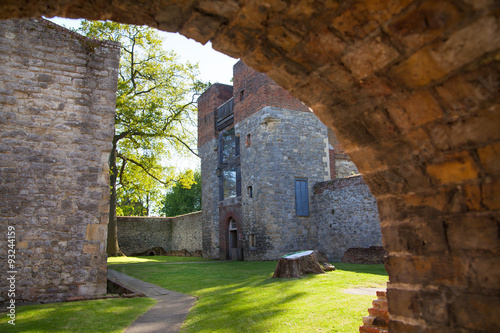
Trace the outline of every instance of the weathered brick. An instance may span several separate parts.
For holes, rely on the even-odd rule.
[[[446,1],[426,1],[416,6],[412,6],[410,10],[404,12],[403,14],[393,18],[388,22],[388,27],[384,30],[410,50],[416,49],[438,37],[445,31],[453,27],[459,22],[463,15],[452,2]]]
[[[451,306],[456,316],[456,320],[459,327],[489,332],[500,331],[500,323],[498,320],[498,313],[500,313],[500,301],[498,297],[492,296],[470,295],[464,294],[458,296]]]
[[[348,67],[357,79],[363,79],[386,66],[389,63],[398,57],[398,52],[390,46],[384,43],[380,39],[374,38],[376,39],[370,39],[362,44],[358,44],[345,50],[342,59],[342,61],[346,67]]]
[[[482,184],[482,204],[491,210],[500,209],[500,180],[496,179],[495,180],[487,181]]]
[[[476,178],[478,177],[479,173],[478,169],[473,159],[468,152],[460,152],[462,153],[457,153],[445,155],[445,161],[427,165],[426,169],[430,176],[440,184],[457,183]]]
[[[409,57],[409,58],[393,68],[392,74],[401,82],[412,88],[415,88],[426,85],[433,81],[440,79],[447,75],[450,71],[454,70],[472,61],[486,53],[494,50],[500,46],[500,36],[496,33],[498,30],[498,23],[495,17],[491,16],[489,17],[484,17],[456,32],[452,35],[443,43],[437,42],[437,44],[428,46],[418,51]]]
[[[418,92],[413,94],[407,98],[391,103],[387,108],[387,110],[398,127],[405,131],[418,126],[440,119],[443,115],[443,113],[437,102],[429,92],[424,91],[422,92]]]
[[[500,174],[500,144],[495,144],[477,149],[478,154],[482,165],[485,172],[491,175],[496,175]]]
[[[500,248],[500,242],[498,238],[499,229],[495,219],[486,217],[475,217],[469,216],[459,218],[455,217],[446,222],[447,225],[446,232],[449,245],[452,250],[485,250],[495,252],[499,252]]]

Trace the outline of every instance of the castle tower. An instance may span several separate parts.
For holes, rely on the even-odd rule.
[[[270,78],[246,66],[241,61],[234,65],[233,87],[215,83],[198,99],[199,109],[199,151],[201,159],[203,228],[203,249],[206,256],[211,258],[257,260],[275,259],[288,252],[313,248],[317,246],[317,227],[312,219],[309,205],[313,184],[330,179],[329,143],[327,129],[307,107],[273,82]]]

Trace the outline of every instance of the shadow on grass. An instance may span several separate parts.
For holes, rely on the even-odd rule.
[[[65,303],[56,303],[40,305],[32,305],[20,306],[16,308],[16,319],[15,326],[10,324],[3,317],[0,321],[0,331],[5,332],[114,332],[121,331],[131,324],[137,317],[149,309],[156,301],[146,298],[137,298],[133,299],[122,299],[100,300],[84,301]]]
[[[238,282],[206,294],[198,301],[197,305],[190,313],[182,329],[190,332],[253,332],[258,333],[269,332],[269,327],[275,325],[276,317],[282,317],[288,305],[294,301],[306,296],[307,292],[291,292],[290,287],[297,281],[287,280],[277,280],[269,278],[263,280]],[[253,294],[254,290],[259,290],[259,294]],[[267,288],[269,292],[261,292]]]
[[[339,263],[333,263],[334,266],[339,270],[360,273],[368,274],[383,275],[387,276],[388,275],[383,264],[359,264]]]

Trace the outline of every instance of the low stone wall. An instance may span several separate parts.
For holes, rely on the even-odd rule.
[[[367,248],[371,246],[382,246],[381,239],[381,234],[376,200],[371,194],[362,177],[358,175],[319,183],[314,186],[314,194],[311,201],[311,210],[318,229],[318,249],[326,253],[331,261],[339,261],[348,248]]]
[[[380,246],[372,246],[368,248],[350,248],[347,250],[342,258],[341,262],[346,263],[371,264],[383,264],[385,255],[386,255],[386,251]]]
[[[201,222],[201,212],[197,212],[175,217],[117,217],[118,233],[118,241],[121,251],[127,255],[144,252],[156,247],[161,247],[167,251],[177,251],[186,250],[190,252],[200,251],[202,249]]]

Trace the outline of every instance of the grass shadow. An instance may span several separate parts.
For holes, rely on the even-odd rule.
[[[337,270],[347,271],[351,272],[367,274],[371,274],[388,276],[388,274],[383,264],[360,264],[340,263],[333,263]]]

